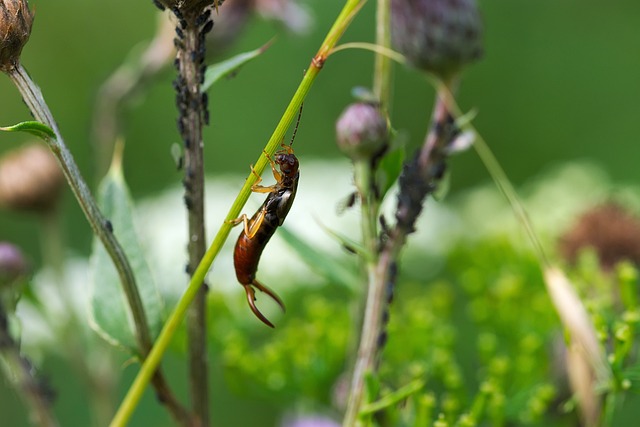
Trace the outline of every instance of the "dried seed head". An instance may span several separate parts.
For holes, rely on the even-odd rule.
[[[27,0],[0,0],[0,70],[7,72],[17,66],[22,49],[28,40],[30,35],[33,21],[33,16],[29,9]]]
[[[613,203],[608,203],[591,209],[578,218],[572,228],[560,239],[560,249],[564,257],[571,263],[575,262],[581,249],[591,247],[597,252],[601,266],[607,270],[611,270],[619,261],[628,260],[640,266],[640,219],[621,206]]]
[[[0,291],[4,286],[9,286],[18,279],[26,274],[28,269],[27,264],[23,255],[19,248],[12,244],[5,242],[0,242]]]
[[[224,0],[154,0],[154,4],[162,6],[173,11],[176,15],[180,14],[181,15],[199,14],[206,8],[210,6],[218,7],[221,6]]]
[[[0,204],[14,210],[22,210],[38,212],[46,212],[54,207],[64,183],[64,177],[56,160],[52,153],[44,146],[36,143],[25,146],[7,153],[0,161]]]
[[[336,124],[337,143],[340,150],[354,161],[359,160],[371,159],[382,150],[383,150],[388,141],[388,132],[387,121],[385,117],[381,112],[377,105],[369,103],[360,102],[352,104],[343,111]]]
[[[391,18],[392,41],[395,48],[406,56],[413,65],[423,70],[431,72],[446,80],[456,74],[463,66],[476,60],[482,55],[482,24],[475,0],[391,0],[392,11]]]

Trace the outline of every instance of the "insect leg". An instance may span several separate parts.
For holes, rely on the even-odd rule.
[[[241,223],[244,223],[244,230],[246,235],[248,236],[250,231],[249,222],[249,220],[246,214],[242,214],[241,216],[232,220],[226,220],[225,222],[232,225],[233,226],[235,226]]]
[[[276,185],[269,186],[265,186],[259,185],[262,179],[255,170],[251,164],[251,171],[258,179],[255,184],[252,185],[251,190],[258,193],[270,193],[276,191]],[[272,171],[277,182],[281,181],[281,176],[279,172],[275,168],[275,164],[272,159],[268,156],[266,152],[264,153],[268,158],[271,164]]]

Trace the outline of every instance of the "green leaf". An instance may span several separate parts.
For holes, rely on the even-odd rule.
[[[142,249],[137,237],[133,221],[134,209],[121,169],[120,162],[117,158],[113,163],[110,170],[101,183],[98,196],[98,202],[103,213],[113,226],[113,232],[126,253],[136,278],[137,285],[153,339],[158,335],[162,326],[164,311],[163,302],[150,270],[144,258]],[[138,348],[135,333],[135,325],[116,269],[99,239],[94,238],[91,260],[92,277],[90,281],[90,323],[94,330],[111,344],[122,347],[137,355]]]
[[[44,140],[48,140],[57,138],[53,130],[44,124],[36,121],[25,121],[12,126],[4,127],[0,127],[0,131],[13,132],[25,132],[36,136]]]
[[[205,79],[201,89],[204,92],[208,90],[211,86],[222,78],[238,71],[240,67],[259,56],[271,46],[272,41],[270,41],[259,48],[252,51],[241,53],[231,58],[219,63],[207,67],[205,74]]]
[[[424,388],[425,383],[422,379],[417,379],[399,389],[389,393],[374,402],[363,405],[359,415],[367,415],[375,413],[392,406],[420,391]],[[379,384],[372,383],[372,390],[377,392],[376,387],[379,388]]]
[[[398,142],[396,131],[391,130],[390,137],[391,142],[390,146],[390,150],[383,158],[380,162],[376,175],[376,180],[380,188],[380,195],[382,199],[393,185],[400,175],[405,157],[405,149],[404,144]]]
[[[440,201],[444,200],[448,193],[450,189],[451,185],[451,175],[448,169],[446,169],[444,174],[442,178],[437,184],[435,191],[432,196],[435,201]]]
[[[284,227],[281,227],[278,232],[283,239],[312,270],[326,278],[332,283],[342,285],[350,289],[359,283],[360,280],[353,270],[348,268],[325,252],[319,250],[312,246]]]

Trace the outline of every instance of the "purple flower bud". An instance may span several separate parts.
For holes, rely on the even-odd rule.
[[[463,66],[480,58],[482,54],[482,24],[475,0],[391,0],[391,20],[392,40],[395,48],[406,56],[411,63],[418,68],[433,73],[446,80],[458,73]]]
[[[29,9],[27,0],[0,0],[0,70],[5,72],[9,71],[17,66],[22,49],[28,40],[31,32],[33,17]]]
[[[387,120],[376,105],[361,102],[352,104],[343,111],[336,124],[337,144],[341,151],[355,161],[359,160],[370,159],[383,150],[388,140],[388,133]]]
[[[308,416],[304,416],[285,421],[283,425],[285,427],[340,427],[340,424],[333,420],[326,417],[315,415],[310,415]]]
[[[21,251],[15,246],[9,243],[4,242],[0,242],[0,288],[11,284],[17,279],[27,273],[27,264]]]

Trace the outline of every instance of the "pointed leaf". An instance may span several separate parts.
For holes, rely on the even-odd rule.
[[[444,176],[440,179],[432,196],[435,201],[443,201],[447,195],[450,189],[451,185],[451,175],[449,170],[445,170]]]
[[[204,92],[208,90],[213,84],[222,78],[239,70],[240,67],[261,54],[269,48],[272,43],[272,40],[261,47],[252,51],[242,53],[224,61],[207,67],[205,74],[205,79],[201,89]]]
[[[54,131],[50,128],[44,124],[36,121],[25,121],[12,126],[4,127],[0,127],[0,131],[13,132],[24,132],[29,133],[38,137],[45,140],[54,139],[56,138]]]
[[[351,252],[352,252],[365,260],[369,260],[373,259],[373,254],[368,251],[361,243],[354,240],[330,228],[322,223],[316,219],[316,221],[321,228],[330,236],[334,239],[344,248]]]
[[[341,285],[351,289],[359,283],[358,276],[351,270],[346,267],[327,253],[319,250],[315,248],[284,227],[281,227],[278,232],[283,239],[312,270],[325,277],[333,283]]]
[[[425,384],[424,380],[417,379],[397,390],[391,392],[382,397],[377,401],[363,405],[359,415],[369,415],[383,410],[396,404],[414,394],[420,391],[424,388]],[[374,385],[379,387],[379,384]]]
[[[114,233],[126,253],[136,278],[137,285],[147,318],[152,338],[156,337],[161,329],[163,318],[163,303],[149,268],[144,258],[142,249],[136,234],[133,221],[133,205],[118,161],[115,162],[101,184],[98,199],[102,211],[112,224]],[[91,263],[92,271],[92,279],[90,283],[90,320],[93,328],[106,340],[114,345],[123,347],[137,355],[137,344],[135,336],[135,327],[126,298],[117,272],[109,256],[99,239],[94,238]]]
[[[380,195],[382,199],[387,192],[388,192],[400,175],[405,157],[405,148],[403,143],[398,143],[399,139],[395,131],[392,130],[390,136],[390,150],[383,158],[380,162],[376,175],[377,182],[380,189]]]

